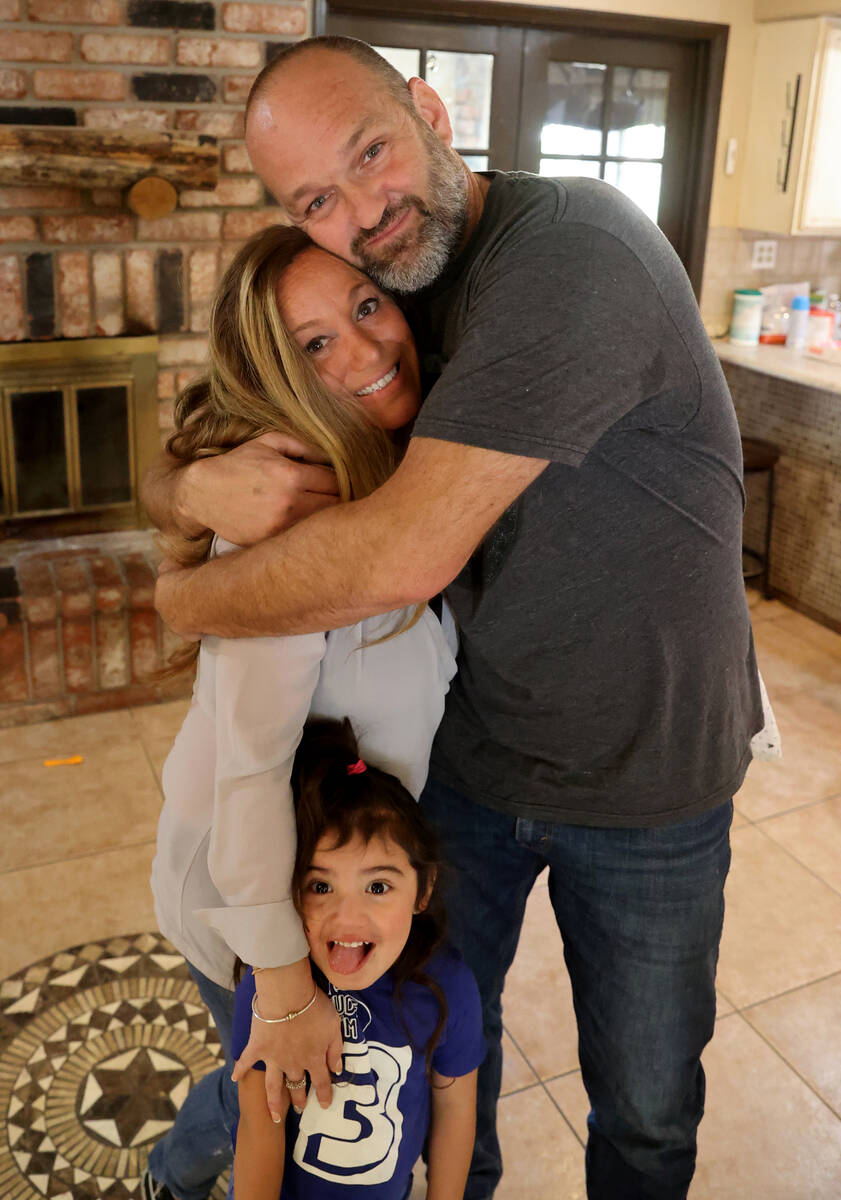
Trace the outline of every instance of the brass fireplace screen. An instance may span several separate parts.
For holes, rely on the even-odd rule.
[[[143,521],[138,495],[138,480],[158,450],[157,405],[157,337],[113,338],[0,346],[0,512],[9,533],[30,532],[35,536],[134,527]]]

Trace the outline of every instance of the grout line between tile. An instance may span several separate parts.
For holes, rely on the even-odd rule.
[[[819,882],[837,895],[841,895],[841,890],[821,877],[814,869],[800,859],[787,847],[775,839],[763,828],[761,824],[757,824],[755,827],[772,845],[784,853],[794,862]]]
[[[26,871],[37,870],[45,867],[58,866],[65,862],[74,862],[97,857],[107,854],[129,850],[151,845],[156,845],[156,838],[141,841],[105,847],[77,854],[69,854],[58,858],[40,862],[6,868],[0,868],[0,879],[6,876]]]
[[[740,1012],[739,1014],[756,1034],[780,1060],[815,1096],[828,1110],[835,1118],[841,1121],[841,1111],[835,1109],[810,1080],[804,1076],[801,1072],[750,1019],[746,1012]]]
[[[151,755],[144,739],[141,738],[141,743],[144,755],[153,777],[156,788],[161,798],[162,802],[165,799],[162,788],[162,782],[159,777],[151,758]]]
[[[792,813],[802,811],[833,800],[841,798],[841,792],[834,792],[829,795],[806,801],[798,805],[794,805],[787,809],[781,810],[755,819],[747,818],[754,826],[758,827],[777,818],[789,815]]]
[[[835,971],[822,976],[762,998],[740,1008],[734,1004],[734,1010],[740,1014],[747,1013],[754,1008],[774,1000],[794,994],[816,984],[822,983],[841,975],[841,971]]]
[[[585,1149],[585,1144],[580,1137],[569,1119],[558,1104],[546,1086],[546,1081],[542,1079],[529,1060],[510,1030],[503,1026],[504,1030],[519,1053],[535,1076],[535,1080],[568,1127],[578,1143]],[[530,1089],[535,1084],[531,1084],[526,1088],[517,1089],[517,1092],[506,1093],[509,1095]],[[560,1074],[551,1078],[560,1078]],[[561,1073],[568,1074],[573,1072]]]

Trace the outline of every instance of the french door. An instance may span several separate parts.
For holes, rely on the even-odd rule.
[[[473,169],[523,170],[547,176],[586,176],[603,179],[629,196],[659,225],[680,256],[698,294],[701,284],[718,109],[727,27],[498,3],[466,3],[462,0],[436,0],[415,6],[395,0],[317,0],[316,27],[320,32],[357,37],[376,47],[405,76],[419,75],[442,95],[454,124],[454,146]]]
[[[677,41],[570,34],[530,30],[526,32],[517,161],[519,169],[553,177],[573,175],[604,179],[630,197],[657,223],[676,248],[680,245],[687,186],[693,178],[691,125],[695,54],[691,45]]]

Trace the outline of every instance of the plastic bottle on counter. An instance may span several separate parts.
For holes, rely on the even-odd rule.
[[[834,313],[826,308],[810,307],[807,335],[808,347],[811,352],[820,353],[832,345],[834,329]]]
[[[826,308],[834,314],[834,324],[833,337],[836,342],[841,342],[841,295],[834,293],[829,296]]]
[[[808,296],[795,296],[792,301],[791,310],[786,339],[786,348],[798,350],[806,349],[810,304]]]
[[[755,346],[759,341],[764,300],[763,294],[757,289],[735,289],[734,294],[733,309],[729,334],[729,342],[737,344]]]

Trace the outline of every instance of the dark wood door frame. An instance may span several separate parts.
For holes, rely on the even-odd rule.
[[[700,296],[715,162],[715,149],[729,25],[561,8],[551,8],[480,0],[372,0],[314,0],[314,32],[324,33],[329,13],[372,18],[378,16],[393,19],[478,24],[589,32],[602,35],[668,38],[694,44],[696,51],[695,105],[693,113],[690,160],[693,164],[693,176],[685,192],[687,199],[682,213],[683,261],[696,294]]]

